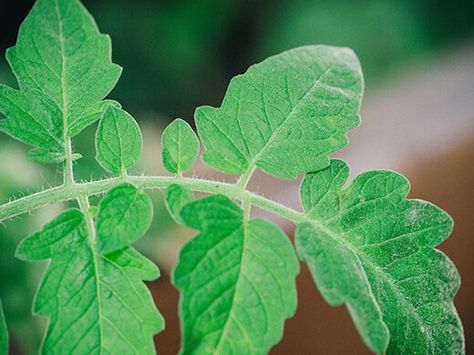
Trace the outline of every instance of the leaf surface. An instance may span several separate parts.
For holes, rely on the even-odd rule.
[[[241,174],[258,167],[270,174],[281,178],[292,179],[301,173],[318,170],[329,165],[328,154],[338,150],[347,144],[346,133],[359,124],[359,110],[363,88],[362,74],[357,58],[350,49],[324,46],[308,46],[291,50],[269,58],[260,63],[250,67],[247,72],[232,79],[220,109],[207,106],[199,107],[196,112],[196,122],[200,136],[206,149],[203,159],[206,164],[224,173]]]
[[[296,307],[296,293],[295,278],[299,271],[299,266],[290,242],[284,233],[277,227],[269,222],[259,219],[247,221],[243,216],[242,210],[233,202],[224,196],[217,195],[205,198],[189,204],[182,210],[181,215],[185,223],[190,227],[200,230],[200,234],[188,243],[181,251],[179,261],[174,274],[174,282],[181,291],[180,314],[183,325],[183,342],[181,352],[185,354],[266,354],[272,346],[280,340],[285,320],[294,314]]]
[[[193,192],[185,187],[177,184],[172,184],[167,188],[165,198],[166,205],[167,209],[172,217],[176,223],[181,224],[183,223],[182,219],[180,215],[182,208],[195,200],[195,196]]]
[[[123,174],[127,169],[135,164],[141,154],[142,148],[142,138],[140,129],[133,117],[123,110],[113,105],[109,105],[103,115],[96,132],[96,158],[100,165],[106,170],[111,173],[118,174]]]
[[[194,162],[199,152],[199,142],[194,132],[187,122],[181,119],[176,119],[164,130],[162,140],[162,160],[165,168],[170,172],[180,175],[180,174],[189,170]]]
[[[76,0],[38,0],[27,17],[21,25],[16,45],[7,51],[7,59],[18,81],[20,91],[0,85],[0,111],[7,119],[0,121],[0,129],[18,140],[36,147],[37,151],[30,156],[41,162],[64,160],[64,147],[65,139],[76,134],[94,121],[91,117],[84,118],[84,114],[93,106],[98,104],[114,87],[121,73],[121,68],[111,62],[111,47],[109,37],[100,33],[93,19],[80,2]]]
[[[104,255],[123,248],[127,246],[143,236],[150,226],[152,221],[153,211],[152,203],[149,197],[131,184],[122,184],[109,191],[100,202],[97,220],[97,248],[100,253]]]
[[[307,221],[298,226],[296,233],[296,242],[298,253],[307,263],[319,289],[326,300],[332,305],[346,304],[359,332],[369,348],[378,353],[401,354],[463,354],[464,344],[462,327],[453,304],[453,298],[459,286],[459,276],[452,262],[441,252],[433,248],[449,236],[452,229],[452,220],[446,213],[430,203],[418,200],[407,200],[409,184],[403,176],[387,171],[372,171],[361,174],[352,181],[349,186],[344,187],[349,172],[346,163],[334,159],[329,167],[319,172],[307,174],[301,185],[301,197]]]
[[[17,256],[26,260],[52,259],[42,281],[35,299],[34,312],[50,318],[50,324],[42,348],[43,354],[63,354],[67,353],[90,354],[154,354],[153,335],[162,330],[164,326],[163,319],[154,306],[150,293],[141,281],[157,279],[159,272],[155,265],[131,248],[127,247],[106,255],[99,254],[90,235],[96,232],[88,227],[85,218],[79,210],[68,210],[44,227],[41,231],[26,239],[18,248]]]

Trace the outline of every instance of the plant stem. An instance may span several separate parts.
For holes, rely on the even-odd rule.
[[[92,216],[91,216],[89,200],[88,196],[84,195],[82,195],[77,197],[77,201],[81,210],[85,217],[88,234],[90,240],[94,241],[95,239],[95,228]]]
[[[72,150],[71,138],[66,138],[65,141],[65,151],[64,172],[63,171],[64,185],[67,186],[72,186],[75,184],[73,171]]]
[[[297,211],[287,207],[277,202],[251,192],[247,190],[241,190],[240,185],[201,179],[153,176],[148,177],[136,176],[129,176],[125,178],[114,178],[82,183],[76,183],[73,185],[64,185],[45,190],[10,202],[0,206],[0,222],[7,220],[24,213],[28,213],[37,208],[51,204],[77,199],[83,196],[102,194],[114,187],[125,182],[131,183],[141,189],[163,189],[174,183],[178,183],[195,191],[217,194],[222,194],[234,199],[254,205],[266,210],[284,217],[293,222],[299,223],[305,220],[303,213]]]
[[[237,187],[238,185],[242,190],[245,189],[249,182],[256,168],[255,166],[243,173],[237,183]]]

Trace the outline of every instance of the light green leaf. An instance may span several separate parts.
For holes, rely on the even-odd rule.
[[[9,342],[8,331],[7,327],[3,310],[3,306],[0,300],[0,354],[8,354]]]
[[[401,354],[462,354],[464,348],[463,329],[453,304],[453,298],[459,286],[459,277],[454,265],[444,254],[434,248],[449,236],[452,229],[452,220],[446,213],[428,202],[406,199],[410,184],[403,176],[387,171],[373,171],[361,174],[352,181],[348,187],[344,187],[348,174],[348,167],[343,161],[333,160],[330,166],[324,170],[306,175],[301,187],[301,197],[307,221],[298,226],[296,233],[296,245],[301,258],[306,261],[322,294],[331,305],[346,304],[357,328],[369,348],[378,353]]]
[[[277,227],[269,222],[259,219],[249,221],[244,219],[242,211],[236,204],[224,196],[216,195],[188,204],[180,214],[187,225],[202,232],[182,249],[177,267],[174,273],[174,282],[181,292],[180,311],[183,333],[183,342],[181,352],[185,354],[266,354],[281,338],[285,319],[293,315],[296,308],[296,293],[295,278],[299,271],[299,266],[290,242],[284,233]]]
[[[152,203],[149,197],[130,184],[122,184],[109,191],[100,202],[97,220],[97,246],[98,252],[104,255],[123,248],[127,246],[143,236],[148,229],[152,221],[153,211]]]
[[[0,129],[18,140],[36,147],[38,151],[30,156],[41,162],[63,160],[65,139],[76,134],[93,121],[83,115],[108,95],[120,76],[121,68],[111,62],[111,47],[109,37],[100,33],[92,17],[78,0],[38,0],[27,17],[21,25],[16,45],[7,51],[7,59],[19,83],[20,91],[0,85],[0,111],[8,118],[0,122]],[[72,131],[68,127],[75,127]]]
[[[227,173],[240,174],[252,171],[256,166],[274,176],[287,179],[294,179],[298,174],[318,170],[329,165],[328,154],[338,150],[347,144],[346,133],[359,124],[359,111],[363,88],[362,73],[356,56],[350,49],[324,46],[308,46],[291,50],[267,59],[260,63],[249,68],[246,73],[233,78],[220,108],[200,107],[196,112],[196,122],[200,136],[206,149],[203,159],[206,164],[220,171]]]
[[[11,136],[22,142],[36,147],[30,154],[31,157],[39,157],[34,160],[44,161],[60,161],[64,159],[63,131],[62,114],[58,106],[50,99],[38,90],[33,90],[26,92],[19,91],[5,86],[0,85],[0,112],[8,118],[0,120],[0,129]]]
[[[83,215],[78,209],[71,209],[64,212],[48,224],[47,227],[24,240],[18,247],[16,251],[16,256],[21,259],[26,260],[40,260],[52,258],[56,252],[62,252],[60,248],[70,247],[80,239],[69,238],[68,243],[64,243],[64,239],[73,235],[78,228],[83,224]]]
[[[172,184],[167,188],[166,193],[165,200],[167,209],[172,217],[176,223],[181,224],[183,223],[182,219],[180,215],[182,208],[195,200],[195,196],[193,192],[185,187],[177,184]]]
[[[162,144],[162,159],[164,166],[169,172],[181,175],[181,173],[188,171],[194,162],[199,152],[199,142],[194,132],[187,122],[181,119],[176,119],[163,131]]]
[[[106,170],[111,173],[118,174],[124,174],[126,169],[134,165],[140,156],[142,149],[142,138],[139,126],[130,114],[115,106],[109,105],[104,114],[99,124],[96,134],[96,148],[97,154],[96,158],[100,165]]]
[[[79,134],[83,129],[97,121],[101,119],[104,115],[107,109],[112,106],[118,109],[122,108],[121,104],[116,101],[112,100],[104,100],[95,104],[88,109],[83,115],[81,119],[69,125],[69,134],[72,136]]]
[[[127,247],[105,256],[98,253],[95,248],[93,224],[89,230],[84,217],[78,210],[67,211],[44,227],[42,231],[25,240],[19,247],[18,255],[25,259],[33,259],[52,258],[35,299],[34,312],[50,317],[50,325],[42,347],[42,354],[101,354],[105,353],[128,354],[154,354],[153,335],[162,330],[165,322],[154,306],[150,293],[141,280],[154,280],[160,275],[155,265],[134,250]]]

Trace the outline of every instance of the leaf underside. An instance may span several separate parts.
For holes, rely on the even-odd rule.
[[[167,188],[165,196],[165,201],[167,209],[171,216],[177,224],[182,224],[183,222],[180,214],[182,209],[188,204],[195,200],[195,196],[193,192],[185,187],[177,184],[172,184]]]
[[[122,184],[110,190],[104,198],[100,201],[97,221],[97,249],[102,255],[125,247],[142,237],[151,225],[153,214],[153,208],[151,200],[146,194],[137,190],[137,188],[130,184]]]
[[[362,74],[356,55],[349,49],[324,46],[308,46],[291,50],[269,58],[264,61],[249,68],[247,72],[232,79],[220,109],[207,106],[198,108],[195,115],[198,131],[206,150],[202,158],[207,165],[225,173],[242,174],[257,167],[274,176],[286,179],[293,179],[299,174],[318,170],[329,165],[328,154],[344,147],[347,143],[346,133],[360,123],[359,112],[363,88]]]
[[[194,132],[187,122],[181,119],[175,119],[164,131],[162,137],[162,159],[164,167],[170,172],[180,175],[180,174],[189,170],[197,157],[199,152],[199,142]]]
[[[348,167],[344,162],[335,159],[327,169],[306,175],[301,187],[301,197],[307,221],[297,227],[296,242],[298,253],[307,263],[322,294],[331,305],[346,304],[357,328],[367,345],[376,352],[395,354],[461,354],[464,350],[464,344],[462,327],[452,301],[459,286],[459,276],[452,262],[441,252],[433,248],[449,236],[452,229],[452,221],[446,213],[435,206],[423,201],[406,199],[410,186],[403,176],[387,171],[373,171],[364,173],[355,178],[348,187],[344,187],[348,174]]]
[[[132,116],[120,108],[110,105],[103,114],[96,133],[96,160],[107,171],[114,174],[121,174],[136,163],[142,151],[142,138],[140,128]]]
[[[42,354],[53,354],[75,353],[84,354],[155,354],[153,336],[164,328],[163,317],[158,313],[148,290],[142,281],[155,279],[160,275],[157,267],[132,248],[125,246],[106,254],[100,252],[91,236],[94,231],[88,230],[84,215],[78,210],[68,210],[47,225],[39,232],[23,241],[18,248],[17,256],[25,260],[52,259],[36,295],[34,309],[35,313],[49,317],[50,323],[42,348]],[[112,241],[113,235],[97,235],[97,237]],[[111,218],[99,212],[99,218]],[[133,218],[124,217],[129,224]],[[99,241],[98,245],[105,245]]]
[[[16,45],[7,51],[7,59],[18,81],[19,90],[0,85],[0,112],[7,118],[0,121],[0,129],[18,140],[35,147],[30,157],[41,162],[55,162],[65,160],[65,139],[79,133],[88,125],[99,119],[100,115],[84,115],[100,103],[109,93],[115,85],[121,73],[121,68],[111,62],[111,51],[110,38],[100,33],[93,19],[78,0],[37,0],[30,13],[21,25]]]
[[[293,315],[296,308],[296,295],[295,278],[300,269],[291,245],[284,233],[277,227],[269,222],[260,219],[246,220],[240,208],[225,196],[215,195],[197,201],[187,205],[180,214],[185,223],[192,228],[199,229],[201,233],[183,248],[173,277],[175,285],[181,290],[180,313],[183,324],[183,339],[181,354],[265,354],[282,336],[284,320]]]

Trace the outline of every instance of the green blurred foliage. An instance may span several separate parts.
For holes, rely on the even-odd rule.
[[[352,47],[359,56],[370,89],[372,85],[394,70],[420,55],[429,56],[441,46],[473,33],[474,27],[474,1],[460,1],[449,4],[443,1],[417,0],[345,0],[337,1],[321,0],[317,1],[305,0],[294,0],[292,1],[280,1],[278,5],[272,8],[260,31],[260,38],[256,47],[258,54],[263,57],[301,45],[319,43]]]
[[[182,114],[192,115],[192,107],[198,105],[203,96],[212,91],[213,82],[220,79],[219,46],[228,32],[234,10],[238,12],[239,1],[227,0],[144,1],[132,2],[124,0],[113,1],[85,1],[98,22],[102,31],[110,34],[113,38],[114,60],[125,68],[120,82],[113,94],[117,97],[124,107],[133,112],[146,110],[151,108],[178,116]]]
[[[41,339],[42,321],[32,315],[32,304],[37,282],[42,272],[42,266],[33,268],[30,264],[22,262],[14,257],[17,244],[22,238],[32,231],[44,215],[40,213],[33,216],[27,215],[16,218],[0,226],[0,298],[3,304],[13,350],[21,348],[26,354],[33,354],[38,349]],[[24,159],[25,151],[2,137],[2,144],[0,148],[0,158],[2,162],[2,168],[0,172],[0,201],[6,201],[12,197],[18,197],[19,190],[25,192],[29,191],[33,192],[42,188],[41,183],[49,175],[48,171],[39,169],[37,165]],[[42,212],[48,214],[48,210]]]

